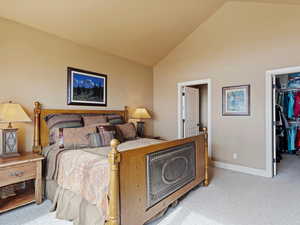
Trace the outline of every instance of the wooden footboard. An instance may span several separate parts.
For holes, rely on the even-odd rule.
[[[208,184],[208,160],[207,137],[207,130],[203,133],[205,134],[189,138],[165,142],[158,144],[122,152],[118,152],[117,149],[118,141],[114,140],[111,142],[112,150],[109,157],[111,171],[110,175],[109,206],[109,219],[105,225],[142,225],[149,220],[162,211],[179,198],[198,185],[203,182],[206,187]],[[147,155],[156,152],[167,151],[174,147],[179,147],[189,143],[195,143],[195,157],[196,167],[195,178],[190,182],[186,184],[179,189],[165,197],[157,203],[150,207],[147,206]]]

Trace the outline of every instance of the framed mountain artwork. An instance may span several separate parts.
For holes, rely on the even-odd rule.
[[[107,75],[74,68],[68,66],[68,77],[67,81],[68,91],[68,96],[67,105],[76,105],[99,106],[107,106]]]

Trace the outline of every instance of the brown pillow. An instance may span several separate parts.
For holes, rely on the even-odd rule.
[[[136,139],[137,134],[136,129],[133,123],[128,123],[124,124],[116,125],[117,129],[119,129],[122,134],[122,136],[123,136],[125,140],[131,140]]]
[[[96,124],[106,123],[107,121],[107,117],[102,115],[97,115],[99,116],[83,116],[84,126],[88,126]]]
[[[113,126],[107,125],[109,126],[97,126],[99,132],[95,134],[90,134],[89,138],[91,147],[98,147],[109,146],[112,139],[114,139],[116,135],[116,128]]]
[[[49,114],[49,115],[45,117],[45,120],[49,129],[49,143],[50,145],[55,143],[60,140],[57,139],[55,128],[69,128],[82,127],[83,125],[82,126],[81,116],[76,114]]]
[[[104,134],[106,132],[111,132],[113,134],[113,138],[115,138],[119,140],[120,142],[124,142],[124,137],[123,137],[121,132],[116,126],[112,125],[101,125],[97,126],[97,127],[100,135]]]
[[[57,134],[60,138],[60,147],[68,148],[71,147],[88,147],[89,145],[89,140],[88,135],[91,133],[95,133],[96,131],[96,127],[83,127],[79,128],[58,128],[56,131]]]

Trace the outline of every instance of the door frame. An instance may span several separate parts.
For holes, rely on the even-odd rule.
[[[291,73],[296,73],[300,72],[300,66],[296,66],[294,67],[289,67],[277,69],[266,71],[266,85],[265,92],[266,90],[265,97],[266,95],[265,103],[266,101],[265,108],[265,113],[266,121],[265,125],[266,131],[265,130],[266,142],[266,176],[269,177],[273,177],[273,123],[272,125],[273,120],[272,99],[273,95],[272,93],[273,89],[272,82],[272,77],[274,76]]]
[[[183,87],[188,86],[196,85],[207,84],[208,97],[207,104],[208,109],[207,116],[208,114],[207,119],[208,139],[208,154],[210,158],[212,155],[212,125],[211,121],[212,115],[211,117],[212,107],[212,96],[211,79],[201,79],[203,80],[199,80],[189,81],[177,83],[177,87],[178,95],[177,104],[178,108],[177,112],[178,118],[177,116],[178,138],[182,138],[182,132],[181,132],[183,128],[182,119],[182,91]]]

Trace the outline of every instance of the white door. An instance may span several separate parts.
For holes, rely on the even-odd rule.
[[[199,130],[199,124],[200,120],[199,115],[200,108],[199,95],[199,89],[197,88],[185,87],[184,89],[183,100],[184,98],[183,103],[184,127],[184,135],[183,135],[185,138],[188,137],[199,135],[200,131]]]
[[[276,132],[276,88],[275,87],[276,83],[276,79],[274,75],[272,78],[272,96],[272,101],[273,119],[273,153],[273,176],[276,176],[277,174],[276,154],[277,147]]]

